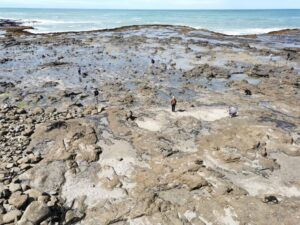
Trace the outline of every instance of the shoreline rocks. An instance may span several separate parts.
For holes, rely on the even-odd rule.
[[[299,220],[300,191],[299,174],[300,131],[299,108],[295,104],[299,101],[300,47],[295,40],[299,40],[299,30],[285,31],[281,33],[251,36],[230,36],[178,26],[139,26],[100,31],[58,33],[54,34],[21,35],[11,32],[0,39],[0,224],[86,225],[103,224],[229,224],[296,224]],[[234,118],[229,118],[228,111],[229,106],[237,106],[239,114]],[[171,112],[170,99],[174,94],[178,100],[177,111]],[[289,46],[294,39],[294,47]]]

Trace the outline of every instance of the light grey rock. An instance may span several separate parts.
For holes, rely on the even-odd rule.
[[[65,167],[65,163],[61,161],[57,161],[47,164],[40,164],[40,165],[33,168],[20,176],[19,179],[23,182],[24,182],[33,188],[38,190],[42,192],[46,192],[48,193],[52,191],[55,191],[60,188],[64,181],[64,174],[66,169]]]
[[[71,210],[67,211],[67,212],[65,216],[65,223],[68,224],[72,224],[77,222],[81,220],[84,216],[84,214],[76,210]]]
[[[9,190],[13,193],[19,191],[23,190],[22,189],[21,185],[17,183],[11,183],[9,186]]]
[[[14,167],[14,163],[10,163],[5,166],[7,167],[5,168],[10,169]]]
[[[28,194],[29,197],[35,200],[37,200],[41,195],[42,197],[42,192],[39,191],[35,189],[30,189],[26,191],[25,190],[25,194]]]
[[[20,210],[13,210],[9,212],[3,216],[3,223],[5,224],[15,222],[21,217],[22,213]]]
[[[21,219],[21,222],[31,222],[31,223],[36,225],[40,223],[49,217],[51,212],[50,209],[45,203],[37,201],[34,201],[27,207]]]

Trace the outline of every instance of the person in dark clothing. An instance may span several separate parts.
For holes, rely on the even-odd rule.
[[[99,93],[98,89],[96,87],[94,90],[94,95],[96,99],[97,105],[99,103],[98,99]]]
[[[172,112],[175,112],[176,111],[176,107],[177,101],[174,95],[171,100],[171,104]]]

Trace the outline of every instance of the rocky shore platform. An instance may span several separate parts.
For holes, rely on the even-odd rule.
[[[232,36],[180,26],[136,26],[100,31],[41,34],[31,34],[18,24],[2,21],[0,29],[0,224],[40,225],[148,225],[152,224],[189,225],[295,225],[300,224],[300,30],[287,30],[262,35]],[[170,100],[173,94],[178,99],[177,112],[171,113]],[[228,118],[228,106],[237,106],[238,117]],[[95,88],[99,89],[99,96],[95,97]]]

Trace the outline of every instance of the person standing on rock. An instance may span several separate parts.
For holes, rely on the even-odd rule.
[[[99,97],[99,92],[97,88],[95,88],[94,91],[94,95],[96,99],[96,103],[99,104],[98,95]]]
[[[171,104],[172,112],[175,112],[176,110],[177,99],[176,99],[174,95],[171,100]]]

